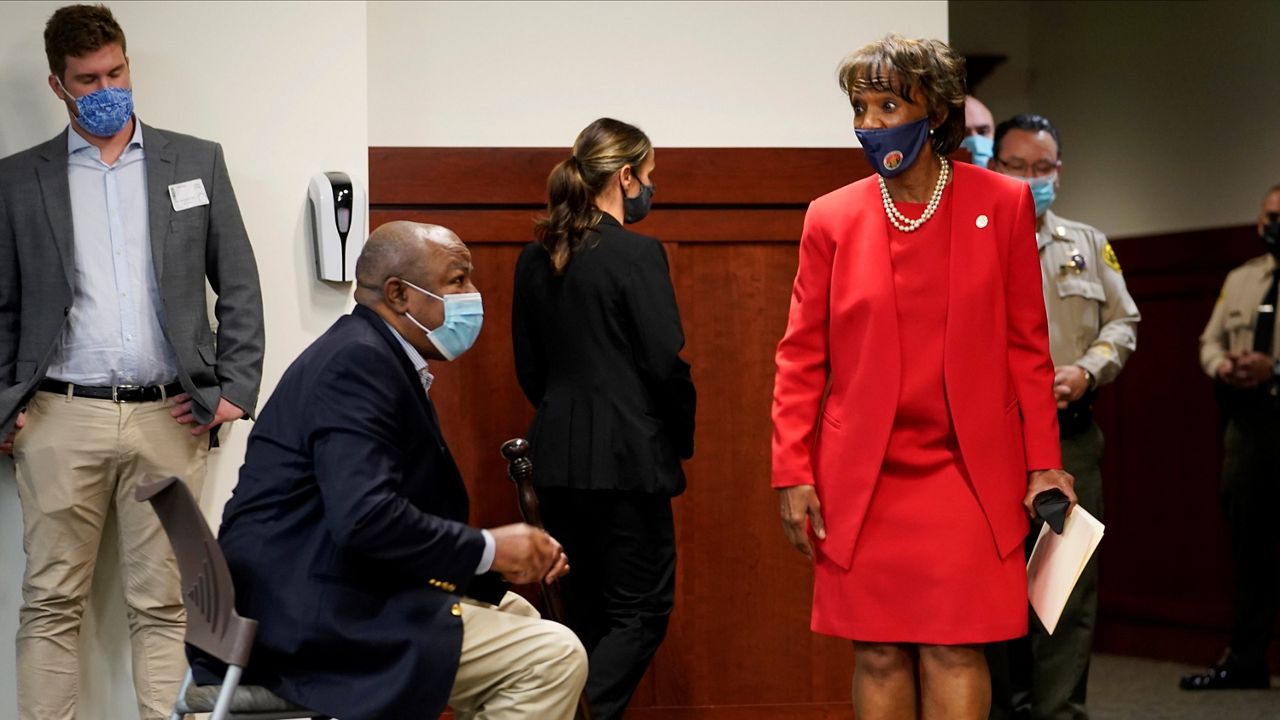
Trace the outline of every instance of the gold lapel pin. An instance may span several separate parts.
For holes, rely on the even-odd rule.
[[[1074,274],[1078,275],[1084,273],[1087,268],[1087,264],[1083,255],[1074,248],[1072,248],[1069,262],[1061,267],[1064,274],[1069,271]]]

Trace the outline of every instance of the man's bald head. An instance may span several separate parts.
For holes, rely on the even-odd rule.
[[[382,224],[368,238],[357,262],[355,301],[373,311],[426,358],[445,359],[423,331],[433,330],[444,324],[445,316],[443,298],[449,294],[478,292],[470,279],[473,268],[469,251],[455,233],[441,226],[404,221]]]
[[[965,121],[966,135],[981,135],[989,138],[993,137],[995,124],[992,113],[982,102],[972,95],[965,95]]]
[[[456,234],[443,226],[405,221],[393,221],[379,226],[367,239],[356,266],[357,287],[380,295],[387,280],[391,278],[403,278],[420,285],[425,283],[433,265],[449,261],[449,256],[466,252],[466,248]],[[357,290],[357,301],[361,300]]]

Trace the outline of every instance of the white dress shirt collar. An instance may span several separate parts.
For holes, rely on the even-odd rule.
[[[428,394],[434,376],[429,372],[427,360],[389,323],[384,320],[384,323],[400,344],[403,350],[418,374],[424,390]]]
[[[68,155],[72,155],[87,148],[91,148],[100,153],[98,149],[76,131],[73,125],[69,123],[67,129],[67,149]],[[140,120],[135,116],[133,120],[134,128],[132,136],[126,148],[139,147],[144,147],[143,135]]]

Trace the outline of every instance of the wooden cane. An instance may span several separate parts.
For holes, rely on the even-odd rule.
[[[532,481],[532,463],[527,456],[530,448],[528,441],[522,438],[517,438],[505,442],[501,448],[502,455],[508,462],[508,477],[517,487],[519,508],[524,521],[529,525],[545,530],[540,513],[540,506]],[[540,587],[545,603],[549,619],[562,624],[567,623],[559,585],[557,581],[548,582],[539,580]],[[584,688],[579,699],[577,713],[577,720],[592,720],[591,708]]]

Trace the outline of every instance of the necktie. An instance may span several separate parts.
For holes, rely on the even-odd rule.
[[[1280,266],[1272,271],[1272,278],[1267,292],[1264,296],[1258,310],[1254,335],[1254,351],[1270,356],[1274,353],[1273,344],[1276,316],[1276,308],[1280,286]]]

